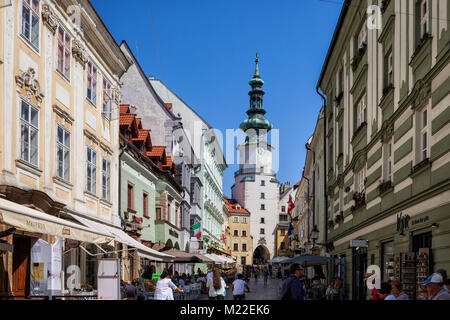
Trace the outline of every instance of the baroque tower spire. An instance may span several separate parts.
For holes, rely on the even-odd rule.
[[[256,53],[255,62],[255,72],[253,77],[250,81],[251,91],[249,92],[250,100],[250,106],[247,112],[248,118],[239,126],[247,135],[246,143],[257,143],[265,141],[265,135],[273,128],[272,124],[263,116],[267,113],[263,108],[263,97],[265,93],[262,89],[264,82],[261,78],[259,72],[259,58],[258,53]]]

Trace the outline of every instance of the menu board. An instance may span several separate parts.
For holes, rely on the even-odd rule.
[[[419,249],[419,252],[416,253],[416,285],[417,283],[416,290],[416,300],[423,300],[424,296],[426,292],[425,288],[420,284],[427,279],[430,273],[430,251],[427,247],[423,249]]]
[[[416,255],[413,251],[408,253],[401,253],[401,281],[403,285],[403,291],[408,295],[411,300],[414,300],[416,291]]]

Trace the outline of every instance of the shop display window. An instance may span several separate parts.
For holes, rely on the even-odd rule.
[[[394,243],[395,242],[391,241],[389,242],[383,243],[382,248],[382,280],[387,282],[395,279],[394,268]]]

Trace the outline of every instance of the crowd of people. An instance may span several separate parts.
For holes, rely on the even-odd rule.
[[[297,264],[290,265],[290,276],[282,283],[282,300],[307,300],[312,298],[305,287],[304,272],[304,268]],[[447,277],[447,272],[443,269],[439,269],[428,277],[425,281],[420,284],[422,290],[426,293],[421,300],[450,300],[450,282]],[[403,290],[403,286],[401,282],[397,280],[389,282],[382,282],[379,289],[373,287],[371,300],[410,300],[410,297]],[[344,300],[342,279],[338,277],[334,281],[327,289],[325,295],[324,299],[331,300]]]
[[[425,293],[422,300],[450,300],[450,282],[447,277],[447,273],[445,269],[440,269],[428,277],[425,281],[421,283],[421,288]],[[373,287],[371,300],[410,300],[409,296],[403,291],[403,284],[397,280],[390,282],[382,282],[379,289]]]
[[[173,274],[166,269],[161,275],[156,284],[154,295],[154,300],[174,300],[174,290],[183,295],[183,289],[186,285],[195,284],[201,284],[201,294],[206,294],[209,300],[224,300],[230,285],[234,300],[246,300],[246,293],[250,293],[249,280],[249,275],[235,272],[233,281],[228,278],[223,271],[217,268],[211,268],[207,274],[198,269],[196,274],[185,274],[179,275],[177,271]],[[289,276],[285,277],[281,286],[281,300],[304,300],[313,299],[342,300],[346,298],[343,293],[343,280],[337,276],[319,299],[314,295],[304,276],[304,267],[294,262],[289,269]],[[450,300],[450,282],[447,277],[447,272],[443,269],[439,269],[428,277],[421,285],[422,289],[425,293],[422,300]],[[382,282],[379,288],[373,288],[370,300],[410,300],[409,296],[404,292],[402,283],[397,280],[389,282]],[[121,285],[122,299],[133,300],[144,299],[144,293],[139,283],[130,281]],[[257,283],[260,274],[262,274],[265,286],[269,277],[273,277],[272,268],[266,266],[252,267],[251,273]],[[367,280],[368,275],[363,279]],[[278,278],[281,270],[277,274]]]

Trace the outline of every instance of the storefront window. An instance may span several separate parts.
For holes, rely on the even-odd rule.
[[[394,241],[389,241],[391,242],[387,242],[382,245],[382,280],[386,282],[394,280]]]

